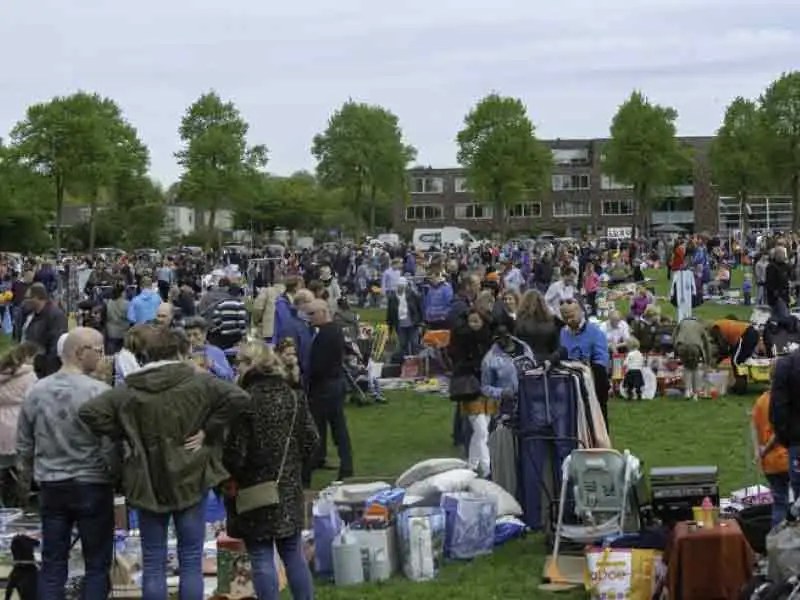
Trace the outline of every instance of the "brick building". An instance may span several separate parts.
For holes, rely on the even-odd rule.
[[[602,149],[607,140],[589,140],[557,140],[545,142],[553,151],[553,164],[550,190],[541,197],[534,197],[509,209],[509,232],[526,235],[550,232],[556,235],[607,234],[610,229],[631,228],[632,191],[602,173]],[[456,226],[475,232],[489,233],[500,230],[501,215],[494,215],[494,207],[478,204],[468,191],[463,168],[414,168],[409,171],[410,198],[407,204],[396,206],[394,217],[395,231],[405,233],[419,227]],[[650,221],[653,226],[673,224],[691,231],[718,231],[721,219],[730,225],[735,221],[734,217],[726,214],[711,182],[707,158],[712,137],[686,137],[679,140],[693,149],[694,163],[693,176],[683,184],[667,189],[664,201],[651,213]]]

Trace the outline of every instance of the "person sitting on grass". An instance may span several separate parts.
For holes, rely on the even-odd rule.
[[[654,301],[652,296],[645,286],[641,286],[637,289],[637,293],[632,300],[630,310],[630,320],[641,318],[648,307],[652,305]]]

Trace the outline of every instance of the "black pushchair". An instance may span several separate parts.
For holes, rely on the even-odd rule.
[[[361,338],[359,318],[356,314],[346,309],[340,309],[336,314],[335,319],[342,327],[345,340],[344,367],[345,376],[348,382],[351,401],[359,405],[365,405],[370,403],[370,395],[373,402],[382,403],[384,399],[377,384],[372,378],[369,369],[369,360],[371,355],[373,343],[371,339]]]

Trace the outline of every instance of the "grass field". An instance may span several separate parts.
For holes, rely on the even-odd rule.
[[[745,398],[725,398],[714,401],[688,402],[681,399],[661,399],[634,404],[612,399],[610,407],[611,436],[617,450],[628,449],[645,462],[645,467],[713,464],[719,466],[722,489],[726,492],[753,482],[753,467],[748,456],[748,414],[753,396]],[[354,451],[356,475],[389,480],[417,461],[427,458],[456,455],[457,451],[450,442],[452,407],[448,400],[440,396],[404,392],[389,394],[389,405],[349,409],[348,418]],[[434,582],[413,583],[398,577],[383,585],[366,584],[356,588],[319,587],[317,596],[320,600],[357,599],[406,600],[411,597],[421,600],[446,598],[522,600],[557,597],[538,590],[545,556],[542,536],[532,535],[497,549],[493,555],[467,563],[449,562]],[[718,306],[707,304],[696,310],[699,317],[711,320],[733,313],[745,318],[751,311],[746,307]],[[364,321],[384,322],[384,311],[363,311]],[[667,284],[663,272],[656,282],[657,294],[666,295]],[[570,600],[586,597],[582,591],[557,594],[559,598]],[[734,279],[735,286],[742,277],[739,273]],[[664,310],[673,310],[665,302]]]

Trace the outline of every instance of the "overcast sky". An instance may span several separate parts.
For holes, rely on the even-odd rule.
[[[180,175],[172,154],[179,148],[177,125],[188,104],[211,87],[235,102],[251,125],[250,142],[266,144],[270,150],[269,171],[282,174],[315,166],[308,150],[314,134],[323,129],[331,112],[348,98],[386,106],[398,115],[408,141],[419,149],[419,164],[450,167],[456,163],[454,138],[466,112],[482,96],[492,91],[523,98],[542,138],[604,137],[615,108],[637,87],[654,101],[677,108],[681,135],[710,135],[718,126],[726,104],[737,95],[756,97],[779,73],[800,67],[800,0],[782,0],[368,0],[135,0],[5,0],[0,5],[0,134],[4,137],[29,104],[82,89],[114,97],[151,149],[153,176],[168,184]]]

